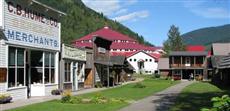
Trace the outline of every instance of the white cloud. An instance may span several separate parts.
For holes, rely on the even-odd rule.
[[[94,10],[98,12],[101,12],[105,14],[106,15],[110,15],[115,12],[119,10],[121,7],[122,6],[118,3],[121,1],[117,0],[82,0],[85,5]]]
[[[126,15],[120,16],[113,18],[115,20],[120,22],[129,21],[136,21],[141,18],[145,18],[149,16],[149,12],[147,11],[136,11],[138,12],[133,12]]]
[[[215,8],[211,8],[197,9],[191,9],[191,12],[195,13],[197,15],[201,16],[205,18],[219,18],[221,19],[226,18],[230,18],[230,11],[220,7],[213,7]]]
[[[227,8],[215,6],[211,6],[207,5],[210,4],[210,1],[198,1],[186,0],[184,3],[184,7],[188,9],[191,12],[197,15],[205,18],[209,18],[222,19],[230,18],[230,11],[229,7]],[[229,3],[228,1],[227,3]]]
[[[128,12],[128,9],[122,9],[118,10],[116,13],[115,11],[115,15],[118,15],[123,14]]]

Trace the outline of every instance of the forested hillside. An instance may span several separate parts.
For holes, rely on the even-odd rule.
[[[50,6],[67,13],[67,16],[63,17],[62,22],[62,42],[69,44],[74,40],[97,30],[104,27],[106,25],[107,25],[113,29],[136,39],[142,44],[151,45],[151,44],[143,39],[145,38],[132,31],[128,28],[118,22],[111,20],[106,17],[102,14],[98,13],[91,9],[86,7],[81,0],[37,0],[39,1]]]
[[[183,38],[186,44],[193,45],[204,45],[208,47],[209,48],[212,43],[219,42],[230,42],[230,24],[225,25],[216,27],[212,27],[204,28],[193,31],[187,33],[182,35]]]

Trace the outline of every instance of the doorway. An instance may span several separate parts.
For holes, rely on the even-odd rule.
[[[145,68],[144,64],[144,60],[140,59],[137,64],[138,64],[138,69],[140,74],[143,74],[144,70],[144,66]]]
[[[186,80],[190,79],[190,75],[193,74],[193,78],[194,76],[193,72],[194,74],[194,70],[186,70],[188,69],[181,71],[183,72],[182,75],[182,79],[186,79]]]

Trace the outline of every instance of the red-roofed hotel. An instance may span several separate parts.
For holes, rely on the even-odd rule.
[[[158,59],[163,51],[161,47],[156,47],[146,46],[138,43],[137,40],[134,39],[128,36],[115,31],[108,27],[103,27],[105,28],[100,29],[97,31],[91,33],[73,42],[73,45],[77,47],[85,47],[92,48],[92,38],[95,36],[99,36],[106,39],[113,41],[111,46],[110,49],[111,49],[110,52],[111,56],[125,56],[128,60],[128,58],[132,58],[132,56],[136,57],[136,55],[142,55],[142,57],[139,57],[145,60],[150,60],[148,61],[142,61],[136,60],[135,62],[133,61],[127,60],[135,69],[135,70],[137,73],[141,71],[144,73],[155,73],[153,72],[157,70],[157,63]],[[141,53],[143,54],[138,54]]]

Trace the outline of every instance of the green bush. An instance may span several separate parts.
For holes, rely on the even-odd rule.
[[[160,74],[154,74],[155,78],[160,78]]]
[[[95,85],[95,88],[102,88],[104,86],[99,82],[98,81]]]
[[[66,90],[68,91],[64,91],[64,93],[62,95],[61,102],[64,103],[73,103],[72,94],[71,90]]]
[[[230,111],[230,97],[228,95],[224,95],[221,97],[214,97],[210,100],[214,103],[213,104],[212,108],[208,109],[209,108],[202,108],[201,111]]]
[[[132,87],[137,88],[145,88],[147,86],[140,82],[138,83],[137,83]]]

